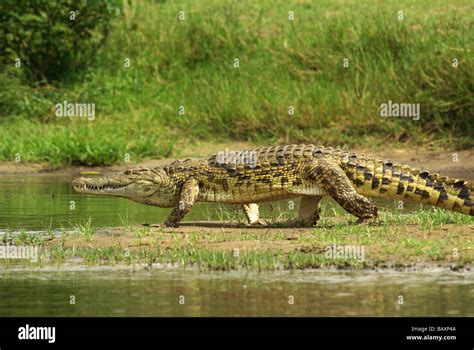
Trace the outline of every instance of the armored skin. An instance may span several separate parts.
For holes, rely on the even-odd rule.
[[[179,160],[152,169],[146,168],[131,169],[102,178],[76,178],[73,182],[74,191],[84,193],[125,197],[137,202],[160,207],[174,208],[163,224],[175,227],[196,202],[210,202],[242,205],[250,224],[260,224],[257,203],[301,197],[299,219],[316,226],[320,214],[319,202],[323,196],[330,196],[347,211],[358,218],[358,223],[370,222],[376,218],[378,209],[366,196],[391,198],[426,204],[468,215],[474,215],[473,185],[465,181],[443,177],[438,174],[420,170],[379,158],[328,147],[301,144],[276,146],[236,152],[229,154],[218,153],[206,158]]]

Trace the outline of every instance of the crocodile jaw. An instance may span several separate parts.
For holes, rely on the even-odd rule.
[[[81,177],[74,179],[72,184],[73,188],[76,192],[93,194],[112,195],[121,196],[125,195],[126,189],[131,183],[127,183],[114,181],[110,178],[88,178]]]
[[[145,199],[154,194],[159,189],[160,185],[152,182],[152,181],[145,179],[131,179],[122,177],[122,176],[113,175],[109,177],[95,178],[88,178],[80,177],[75,179],[72,184],[75,191],[82,193],[101,195],[118,196],[132,199],[141,198]]]

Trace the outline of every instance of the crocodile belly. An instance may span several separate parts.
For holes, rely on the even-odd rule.
[[[275,188],[264,186],[240,186],[225,190],[217,188],[206,188],[201,190],[198,196],[198,201],[203,202],[228,203],[229,204],[245,204],[256,203],[279,200],[293,198],[298,195],[290,193],[286,190],[281,188]]]
[[[303,184],[295,186],[291,186],[287,191],[295,195],[321,196],[326,195],[328,195],[326,191],[320,187],[314,184],[307,184],[303,183]]]

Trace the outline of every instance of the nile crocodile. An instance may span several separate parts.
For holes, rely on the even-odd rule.
[[[260,223],[257,203],[301,197],[299,218],[309,224],[316,225],[320,215],[319,202],[323,196],[330,196],[346,210],[358,218],[358,223],[370,222],[376,218],[378,209],[366,196],[371,196],[413,201],[474,216],[473,185],[465,181],[443,177],[438,174],[420,170],[379,158],[328,147],[300,144],[260,148],[247,151],[219,153],[206,158],[179,160],[158,167],[130,169],[107,177],[93,178],[76,178],[72,185],[77,192],[125,197],[137,202],[160,207],[173,207],[172,212],[164,222],[166,226],[176,226],[196,202],[211,202],[237,204],[242,205],[250,225]]]

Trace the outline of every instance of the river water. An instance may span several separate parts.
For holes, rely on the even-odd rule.
[[[234,271],[230,272],[204,272],[191,269],[159,268],[149,271],[111,268],[98,268],[86,270],[76,270],[10,271],[1,273],[0,304],[0,316],[231,316],[474,316],[474,275],[439,271],[421,272],[354,272],[309,270],[303,271],[253,272]]]

